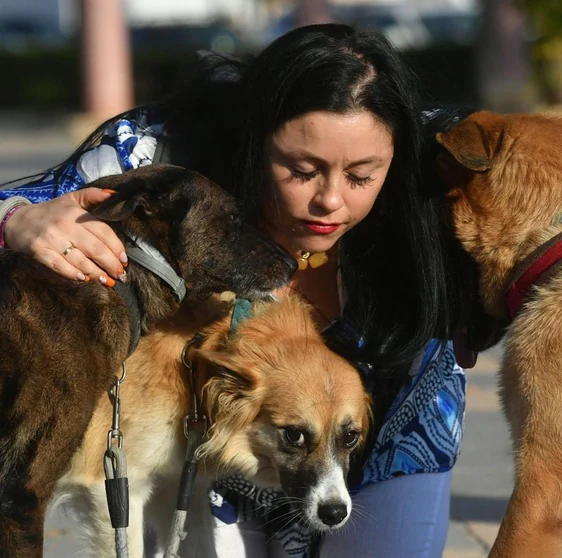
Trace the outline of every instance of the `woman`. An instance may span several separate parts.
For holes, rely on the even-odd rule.
[[[298,259],[300,268],[286,290],[300,292],[317,310],[317,320],[331,346],[362,369],[375,400],[376,429],[371,451],[355,478],[355,525],[317,544],[306,530],[276,509],[276,494],[258,490],[239,479],[227,479],[214,487],[210,497],[216,522],[215,541],[218,557],[311,555],[317,547],[321,557],[441,557],[447,531],[451,469],[458,455],[462,432],[465,381],[449,343],[431,338],[447,339],[455,316],[447,302],[445,266],[439,248],[437,207],[419,194],[417,164],[420,151],[419,113],[411,76],[387,41],[377,32],[358,32],[344,25],[328,24],[297,29],[278,39],[247,65],[211,54],[202,58],[201,67],[184,91],[168,101],[122,114],[100,128],[66,162],[37,182],[1,192],[4,202],[3,236],[7,247],[27,252],[67,277],[84,280],[87,275],[110,285],[123,273],[124,246],[86,210],[111,193],[78,188],[100,176],[119,173],[138,166],[162,161],[182,164],[207,175],[239,197],[249,218]]]

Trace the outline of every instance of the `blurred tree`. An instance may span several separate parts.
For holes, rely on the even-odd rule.
[[[523,7],[529,15],[536,36],[533,46],[533,58],[537,72],[537,78],[547,104],[562,104],[562,0],[521,0]]]
[[[297,14],[296,23],[297,27],[313,24],[330,22],[331,18],[327,0],[298,0],[297,5]]]

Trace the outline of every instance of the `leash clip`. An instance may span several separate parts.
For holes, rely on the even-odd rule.
[[[182,362],[189,374],[189,380],[191,392],[191,412],[186,415],[184,419],[184,434],[188,441],[190,440],[190,433],[197,433],[197,439],[200,440],[207,434],[207,416],[199,412],[199,401],[196,393],[197,385],[196,379],[197,373],[197,368],[193,362],[189,359],[188,354],[189,350],[193,347],[199,347],[205,338],[198,332],[185,346],[182,352]]]
[[[117,446],[120,450],[123,445],[123,436],[120,427],[120,386],[126,378],[127,370],[125,362],[122,363],[122,374],[120,378],[115,378],[109,390],[109,398],[112,404],[113,409],[112,426],[108,432],[107,449],[110,452],[113,448],[113,444],[114,440],[117,440]]]
[[[196,431],[201,434],[201,438],[205,436],[207,432],[207,418],[204,414],[199,414],[196,409],[195,412],[190,413],[185,416],[184,421],[184,433],[185,437],[189,440],[190,432]]]

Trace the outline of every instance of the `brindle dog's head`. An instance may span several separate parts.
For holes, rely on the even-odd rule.
[[[280,486],[288,497],[283,502],[293,509],[295,519],[301,519],[315,531],[328,531],[342,526],[347,520],[351,511],[351,500],[346,486],[351,454],[360,450],[365,441],[371,420],[371,401],[355,368],[328,348],[317,330],[309,307],[297,298],[292,297],[264,305],[263,313],[240,324],[235,336],[226,340],[219,325],[201,350],[192,352],[204,370],[213,370],[204,390],[206,406],[213,423],[209,439],[202,448],[202,456],[208,465],[220,473],[240,473],[260,484]]]
[[[116,190],[116,194],[95,208],[93,213],[104,221],[117,222],[114,227],[120,235],[126,230],[151,244],[162,253],[185,281],[191,297],[200,298],[212,292],[232,291],[245,298],[260,298],[268,292],[284,285],[296,270],[296,262],[285,252],[243,221],[234,198],[204,176],[184,168],[170,165],[149,165],[120,175],[105,177],[89,185]]]

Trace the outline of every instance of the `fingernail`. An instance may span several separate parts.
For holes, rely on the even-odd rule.
[[[76,278],[81,281],[86,281],[86,277],[82,272],[78,272]]]
[[[116,283],[115,282],[112,278],[105,275],[101,275],[99,278],[99,281],[104,285],[108,287],[114,287]]]
[[[121,270],[118,274],[117,276],[118,280],[124,283],[128,282],[127,281],[127,275],[125,271],[126,270]]]
[[[110,189],[102,189],[102,192],[112,194],[118,193],[114,190]]]
[[[128,258],[126,252],[125,253],[124,251],[120,253],[119,258],[120,262],[124,264],[126,266],[128,263]]]

